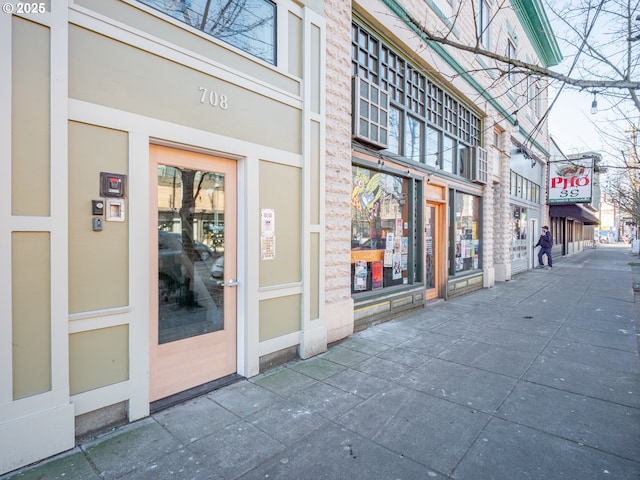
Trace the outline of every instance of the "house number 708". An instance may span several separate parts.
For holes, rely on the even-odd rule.
[[[224,110],[228,109],[228,100],[226,95],[222,94],[218,94],[218,92],[208,89],[204,87],[200,87],[199,90],[202,94],[201,96],[200,103],[203,104],[207,103],[214,107],[218,107]]]

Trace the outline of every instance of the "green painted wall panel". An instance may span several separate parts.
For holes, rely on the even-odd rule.
[[[223,65],[295,95],[301,95],[301,85],[299,81],[286,75],[269,65],[248,54],[242,53],[237,53],[235,49],[227,44],[173,19],[167,15],[153,10],[149,14],[143,10],[144,6],[135,2],[131,5],[119,0],[75,0],[74,3],[112,19],[173,44],[211,60],[213,64]]]
[[[100,172],[128,174],[128,135],[124,132],[70,121],[69,129],[69,311],[73,313],[125,306],[129,304],[128,291],[129,287],[128,212],[124,212],[126,222],[103,221],[103,232],[93,232],[92,227],[91,200],[100,198]],[[126,198],[125,210],[128,206]]]
[[[319,289],[320,281],[320,233],[312,233],[310,237],[310,283],[309,287],[310,303],[310,314],[309,318],[312,320],[319,318],[320,300],[320,293]]]
[[[282,284],[300,282],[302,278],[301,252],[302,238],[301,209],[302,196],[301,185],[301,169],[266,161],[260,161],[260,190],[259,199],[260,209],[273,209],[275,213],[275,224],[276,250],[275,259],[265,260],[260,260],[259,269],[259,283],[261,287]]]
[[[310,186],[310,223],[313,225],[319,225],[321,222],[320,216],[321,196],[321,156],[320,131],[321,127],[318,122],[310,121],[310,149],[309,164]]]
[[[303,26],[302,19],[295,15],[289,12],[288,19],[289,36],[288,53],[288,63],[289,73],[301,79],[303,75],[303,32]]]
[[[128,325],[117,326],[73,334],[69,336],[70,382],[70,391],[72,395],[117,383],[128,379],[129,365],[129,332]]]
[[[13,232],[12,237],[12,262],[11,266],[12,280],[12,352],[13,398],[17,399],[49,391],[52,385],[51,366],[51,295],[50,234],[46,232]]]
[[[15,16],[12,19],[12,52],[11,131],[12,147],[11,170],[12,168],[11,185],[12,198],[11,209],[13,215],[36,216],[48,216],[50,212],[50,98],[50,32],[48,28]]]
[[[302,115],[301,110],[265,95],[258,94],[247,89],[174,62],[77,27],[69,26],[69,96],[73,98],[151,117],[214,133],[296,153],[301,153],[301,131]]]
[[[259,310],[260,319],[259,338],[261,342],[267,340],[298,331],[301,329],[301,295],[291,295],[288,296],[265,300],[260,301]]]

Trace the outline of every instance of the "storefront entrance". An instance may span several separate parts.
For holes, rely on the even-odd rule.
[[[425,277],[426,297],[428,300],[440,297],[442,296],[442,264],[443,254],[442,245],[444,245],[443,230],[442,225],[446,224],[444,220],[444,208],[442,204],[427,202],[425,213]]]
[[[231,160],[204,154],[162,146],[152,145],[150,149],[151,179],[150,193],[152,242],[150,256],[150,400],[154,401],[203,384],[236,372],[236,163]]]

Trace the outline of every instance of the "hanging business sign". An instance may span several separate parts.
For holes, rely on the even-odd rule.
[[[593,159],[582,159],[580,160],[575,160],[550,163],[548,198],[548,204],[590,203],[592,201],[593,165]]]

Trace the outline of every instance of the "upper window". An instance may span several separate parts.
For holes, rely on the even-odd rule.
[[[267,0],[137,0],[175,18],[207,34],[222,40],[265,61],[275,65],[276,61],[276,5]]]
[[[384,122],[388,117],[388,144],[365,135],[362,126],[363,112],[377,113],[379,109],[367,110],[372,102],[362,102],[360,89],[354,87],[354,137],[388,151],[396,156],[469,178],[470,170],[460,163],[471,157],[465,150],[481,145],[481,118],[425,75],[421,68],[405,58],[382,40],[377,38],[364,27],[354,22],[352,26],[352,76],[357,77],[354,86],[366,83],[380,87],[380,91],[387,93],[388,104],[388,116],[380,117],[379,126],[382,132]],[[386,107],[379,111],[387,111]]]
[[[540,86],[536,84],[534,87],[534,96],[533,100],[534,104],[534,114],[536,118],[541,118],[542,114],[541,99],[541,91]]]
[[[517,197],[539,204],[541,203],[541,186],[529,180],[512,170],[511,169],[510,190],[511,196]]]
[[[491,46],[489,44],[490,40],[489,36],[490,12],[490,8],[487,0],[479,0],[478,8],[477,27],[478,32],[477,33],[480,44],[487,49]]]
[[[515,59],[516,55],[516,48],[513,42],[509,39],[507,46],[507,59],[511,60]],[[515,76],[515,68],[510,62],[507,66],[508,74],[508,78],[511,83],[514,84],[516,83]]]

